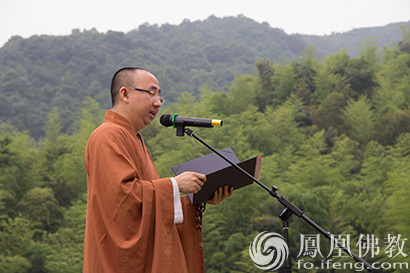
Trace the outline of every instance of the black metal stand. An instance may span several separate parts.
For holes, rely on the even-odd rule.
[[[281,212],[279,216],[281,218],[282,222],[284,237],[285,241],[288,246],[289,250],[288,256],[285,261],[284,268],[285,273],[290,273],[292,272],[291,267],[292,269],[291,256],[290,246],[289,235],[289,219],[292,215],[293,214],[286,206]]]
[[[183,127],[179,127],[177,130],[177,135],[181,137],[181,132],[185,132],[189,136],[194,138],[200,142],[208,148],[233,166],[255,182],[264,189],[272,196],[276,198],[284,207],[284,210],[281,212],[280,217],[283,223],[284,235],[285,240],[289,247],[289,238],[288,234],[289,224],[288,220],[293,213],[304,220],[328,239],[333,242],[340,248],[348,254],[357,262],[362,263],[369,272],[373,270],[372,266],[367,262],[363,259],[352,252],[337,240],[331,233],[326,231],[305,215],[304,215],[302,210],[301,210],[284,197],[279,195],[277,192],[278,188],[274,185],[271,189],[262,183],[235,163],[230,160],[220,153],[215,149],[196,135],[191,129]],[[290,252],[287,259],[285,262],[285,268],[286,272],[291,272],[291,258]]]

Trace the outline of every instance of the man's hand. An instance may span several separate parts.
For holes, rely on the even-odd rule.
[[[194,172],[185,172],[175,177],[175,179],[179,187],[179,191],[183,193],[192,193],[196,194],[201,188],[205,182],[207,177],[203,174],[198,173]]]
[[[226,198],[230,196],[232,196],[234,188],[232,187],[228,192],[228,186],[225,186],[223,190],[221,186],[218,190],[217,189],[214,193],[214,195],[213,199],[207,201],[204,203],[207,203],[215,205],[221,202]]]

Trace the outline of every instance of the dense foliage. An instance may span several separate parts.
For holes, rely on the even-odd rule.
[[[373,44],[364,44],[360,56],[353,58],[344,50],[319,60],[313,48],[306,49],[299,58],[292,61],[265,58],[257,62],[253,73],[236,74],[226,93],[214,87],[218,80],[203,86],[195,92],[184,92],[162,112],[177,113],[182,116],[214,117],[223,119],[225,125],[219,128],[194,130],[199,136],[218,149],[231,147],[241,160],[257,155],[264,156],[261,181],[268,186],[278,185],[280,194],[288,198],[318,224],[335,234],[350,234],[352,240],[357,240],[361,234],[377,236],[381,247],[388,234],[410,238],[410,31],[404,27],[402,41],[395,46],[381,49]],[[99,69],[99,64],[113,63],[117,58],[122,65],[139,61],[117,49],[121,46],[133,48],[132,35],[139,36],[138,32],[126,34],[112,33],[105,35],[89,32],[62,38],[73,43],[51,38],[12,39],[1,51],[2,64],[8,57],[15,70],[1,70],[1,118],[11,115],[5,106],[12,103],[18,104],[12,114],[22,116],[0,125],[0,272],[81,272],[86,206],[86,177],[83,165],[84,149],[89,135],[103,120],[102,94],[109,91],[102,85],[112,71]],[[266,230],[281,233],[281,223],[278,216],[283,207],[255,184],[235,192],[234,196],[217,206],[208,206],[205,212],[203,230],[206,272],[261,272],[252,263],[248,253],[249,244],[259,232]],[[175,137],[175,130],[162,128],[157,121],[142,131],[161,176],[172,176],[170,166],[210,153],[205,147],[189,137]],[[30,61],[47,64],[50,54],[61,54],[64,63],[46,71],[24,69],[27,60],[6,54],[10,48],[33,42]],[[294,272],[315,272],[297,269],[295,259],[300,247],[300,234],[318,233],[295,216],[291,216],[291,249],[294,259]],[[34,111],[47,111],[44,125],[39,127],[45,134],[20,130],[20,122],[37,122],[41,115],[31,118],[25,110],[27,100]],[[389,259],[381,249],[379,255],[363,257],[370,262],[409,261],[404,255]],[[97,44],[97,39],[113,39],[104,46],[111,47],[112,55],[104,55]],[[96,63],[84,63],[81,70],[69,70],[73,56],[84,62],[92,60]],[[52,53],[43,48],[44,43],[60,43],[61,52]],[[78,54],[77,44],[90,44],[82,59]],[[147,50],[146,59],[174,57],[152,55]],[[155,35],[155,27],[146,27],[146,35]],[[49,81],[43,88],[31,84],[37,81]],[[404,244],[403,253],[410,254],[410,243]],[[52,103],[36,98],[44,98],[41,94],[52,97]],[[65,46],[71,46],[72,55],[68,55]],[[60,75],[57,81],[50,75]],[[317,256],[311,261],[320,263]],[[164,42],[148,46],[162,46]],[[176,72],[170,68],[166,73]],[[165,71],[161,76],[167,79]]]
[[[176,98],[178,92],[187,91],[198,96],[198,88],[206,82],[215,88],[222,89],[234,80],[234,73],[250,73],[256,60],[263,58],[275,59],[282,55],[294,59],[299,55],[307,45],[301,38],[289,36],[282,31],[243,17],[219,19],[211,16],[204,22],[192,22],[186,21],[179,25],[142,25],[126,34],[119,32],[98,33],[95,29],[87,31],[73,30],[72,35],[63,37],[49,36],[34,36],[28,39],[24,39],[18,36],[12,37],[0,50],[0,115],[2,121],[10,121],[20,130],[29,130],[32,136],[37,138],[44,135],[42,131],[49,108],[58,107],[62,118],[63,132],[72,132],[73,114],[79,110],[81,101],[87,96],[91,96],[105,108],[110,108],[109,87],[111,76],[121,66],[139,66],[152,71],[161,79],[161,86],[170,101]]]
[[[174,100],[184,90],[198,96],[199,87],[206,83],[216,90],[225,90],[233,82],[235,73],[249,75],[255,68],[255,61],[262,59],[274,60],[285,56],[290,60],[296,60],[303,50],[310,45],[316,45],[319,52],[329,55],[345,47],[357,51],[364,38],[372,35],[383,46],[400,40],[399,24],[389,27],[368,30],[324,37],[311,37],[295,35],[287,35],[284,31],[270,27],[266,22],[261,24],[242,16],[223,18],[210,17],[204,21],[185,21],[179,25],[142,25],[128,33],[116,32],[99,33],[94,29],[86,31],[74,30],[70,36],[33,36],[28,39],[24,39],[18,36],[12,37],[0,50],[0,123],[9,121],[21,131],[29,130],[31,136],[37,139],[44,135],[43,128],[47,120],[47,114],[51,108],[58,107],[62,120],[62,132],[71,134],[73,130],[74,113],[78,112],[85,97],[91,96],[104,108],[110,108],[110,102],[108,89],[111,76],[120,66],[140,66],[152,71],[161,79],[161,86],[169,102]],[[328,45],[333,45],[329,50]]]

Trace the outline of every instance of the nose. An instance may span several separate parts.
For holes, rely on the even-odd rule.
[[[162,104],[158,96],[154,96],[153,99],[153,105],[159,108],[159,106],[160,108]]]

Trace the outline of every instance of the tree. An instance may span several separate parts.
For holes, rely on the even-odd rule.
[[[392,167],[392,157],[387,153],[387,149],[378,143],[371,140],[366,146],[365,152],[363,156],[363,162],[360,171],[354,176],[347,183],[341,184],[339,189],[343,192],[334,203],[334,207],[336,215],[344,215],[344,217],[339,217],[335,223],[337,229],[344,233],[349,233],[357,237],[360,233],[365,234],[373,234],[379,236],[384,236],[383,232],[386,227],[386,221],[385,217],[386,209],[385,201],[386,197],[386,184],[385,182]]]
[[[313,110],[311,116],[312,123],[318,127],[318,128],[326,130],[326,135],[327,141],[330,145],[332,142],[334,137],[341,135],[345,130],[344,126],[343,114],[343,110],[346,105],[347,98],[342,93],[334,92],[329,95],[326,98],[318,107],[318,108]]]
[[[354,140],[358,141],[362,145],[367,144],[371,139],[373,135],[374,125],[375,121],[373,112],[371,109],[371,105],[369,100],[365,97],[361,97],[357,102],[352,100],[349,101],[346,107],[343,111],[343,116],[347,127],[346,132],[347,135]]]
[[[14,256],[10,257],[10,256],[5,257],[0,255],[0,273],[7,273],[11,272],[16,273],[23,273],[28,272],[28,271],[31,267],[31,265],[29,261],[23,257],[19,256]]]
[[[44,163],[46,168],[51,171],[53,170],[53,165],[58,158],[64,154],[69,151],[67,144],[67,139],[64,134],[60,134],[63,127],[60,116],[58,107],[54,107],[48,115],[48,120],[44,127],[45,135],[44,139],[40,141],[44,146],[43,151],[46,161]]]
[[[47,271],[47,272],[60,273],[77,273],[82,271],[83,259],[83,247],[85,230],[86,208],[86,194],[82,194],[64,214],[64,218],[60,227],[55,233],[49,234],[45,241],[51,250],[47,254],[47,256],[44,265]]]
[[[24,256],[25,251],[26,247],[30,244],[31,240],[31,232],[29,226],[29,221],[19,217],[14,218],[16,219],[10,219],[10,218],[6,221],[0,221],[0,272],[25,272],[32,266],[29,262]]]
[[[273,93],[274,96],[273,105],[275,107],[279,106],[287,100],[290,95],[294,90],[296,83],[295,74],[292,65],[288,64],[286,65],[282,65],[278,66],[274,75],[272,79],[273,83],[276,87]]]
[[[399,137],[396,144],[392,149],[391,153],[393,158],[393,164],[389,173],[388,174],[388,178],[386,182],[386,189],[389,194],[388,198],[386,200],[387,209],[386,210],[386,218],[389,223],[393,223],[392,227],[394,231],[407,237],[410,232],[410,223],[406,213],[410,210],[410,204],[407,198],[410,193],[410,170],[409,166],[410,158],[409,154],[410,148],[410,134],[406,133]],[[409,250],[409,246],[406,246],[406,250]]]
[[[18,199],[23,195],[31,188],[39,183],[38,177],[32,167],[36,166],[39,155],[39,150],[28,134],[28,132],[19,132],[12,126],[8,123],[4,123],[0,125],[0,158],[2,162],[0,165],[1,170],[0,175],[0,187],[12,194]],[[25,183],[30,177],[31,183]]]
[[[361,56],[357,58],[352,59],[346,71],[346,75],[349,81],[351,87],[357,95],[365,95],[370,98],[372,97],[376,87],[378,86],[376,75],[381,68],[380,64],[380,58],[377,53],[378,48],[376,39],[373,37],[368,37],[363,40],[363,43],[360,49]],[[358,99],[355,96],[354,99]]]
[[[312,93],[316,90],[315,78],[320,65],[317,59],[317,49],[313,47],[309,47],[309,48],[304,50],[304,51],[299,58],[299,62],[293,62],[292,65],[294,70],[296,82],[294,88],[294,93],[303,99],[305,104],[311,104],[311,97]]]
[[[402,52],[409,53],[410,55],[410,28],[405,26],[400,26],[403,38],[403,40],[399,41],[399,50]]]
[[[277,152],[281,153],[289,146],[298,146],[303,139],[303,127],[299,127],[298,119],[300,119],[304,116],[303,109],[304,111],[304,106],[296,96],[292,96],[286,103],[276,109],[269,107],[266,109],[264,114],[257,113],[255,117],[255,122],[247,130],[249,133],[248,141],[254,148],[262,153],[262,155],[269,155]]]
[[[21,214],[27,219],[36,224],[40,224],[41,229],[49,231],[55,231],[62,217],[61,209],[57,201],[51,188],[33,188],[24,195],[22,199],[18,204],[18,208]]]
[[[261,82],[261,86],[260,90],[257,94],[257,103],[259,111],[263,111],[266,107],[266,106],[271,104],[275,95],[273,95],[274,87],[272,84],[272,78],[275,73],[275,69],[272,61],[266,59],[256,62],[256,67],[258,71],[259,77]]]
[[[229,89],[228,98],[228,102],[227,106],[229,110],[228,114],[240,113],[244,111],[251,105],[257,105],[257,95],[259,91],[260,83],[258,79],[254,76],[250,75],[246,75],[242,76],[237,75],[234,81]]]
[[[378,88],[373,99],[375,108],[375,113],[376,121],[375,126],[376,130],[375,135],[375,139],[386,145],[393,145],[394,141],[401,133],[410,131],[410,113],[408,109],[409,102],[407,98],[410,98],[408,90],[409,84],[410,67],[406,64],[410,61],[410,54],[399,54],[386,50],[386,53],[383,67],[380,73],[380,88]]]

